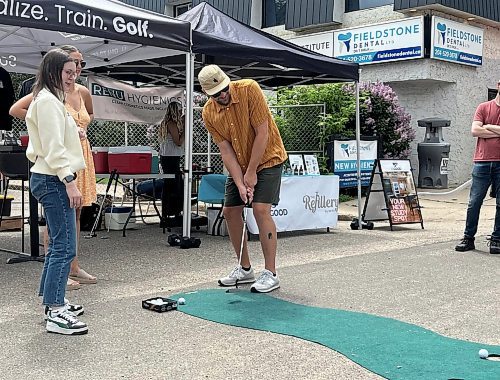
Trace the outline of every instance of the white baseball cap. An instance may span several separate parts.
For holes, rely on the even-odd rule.
[[[230,82],[230,79],[219,66],[215,65],[207,65],[200,71],[198,75],[198,79],[202,88],[207,95],[211,96],[219,92],[228,86]]]

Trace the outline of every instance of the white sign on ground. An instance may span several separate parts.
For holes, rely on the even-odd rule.
[[[331,227],[335,227],[338,220],[339,190],[339,178],[335,175],[326,175],[324,176],[294,176],[282,177],[281,182],[280,200],[278,205],[271,208],[271,214],[276,224],[277,232],[315,229]],[[251,207],[247,215],[247,224],[249,232],[253,234],[258,234],[258,228]]]
[[[356,140],[334,140],[333,165],[333,172],[337,175],[339,175],[341,188],[356,187],[357,185],[357,145]],[[360,143],[360,160],[361,182],[362,186],[368,186],[370,181],[371,174],[374,162],[377,157],[377,146],[378,144],[376,140],[371,141],[361,140]]]

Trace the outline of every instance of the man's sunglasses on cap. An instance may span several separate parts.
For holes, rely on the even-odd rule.
[[[211,97],[216,98],[220,97],[221,93],[223,92],[227,93],[229,90],[229,85],[227,86],[218,92],[212,95],[211,96]]]
[[[82,69],[86,67],[86,61],[82,60],[74,59],[74,62],[77,66],[80,65]]]

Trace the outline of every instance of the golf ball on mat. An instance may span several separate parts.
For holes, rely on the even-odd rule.
[[[178,304],[183,305],[186,303],[185,299],[182,297],[178,299]]]
[[[488,358],[489,354],[487,350],[485,349],[480,349],[478,353],[480,358],[483,359],[484,359]]]

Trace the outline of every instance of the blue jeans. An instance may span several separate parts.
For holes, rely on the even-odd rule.
[[[491,238],[500,241],[500,161],[492,161],[488,162],[475,162],[473,166],[472,181],[467,211],[466,224],[464,236],[473,238],[477,232],[480,210],[490,185],[492,185],[492,191],[496,196],[496,211],[494,229]]]
[[[56,176],[32,173],[30,181],[30,190],[35,198],[41,203],[44,209],[49,237],[49,244],[40,283],[39,295],[43,297],[43,305],[55,307],[64,305],[64,300],[67,281],[70,269],[70,264],[76,254],[76,218],[75,209],[70,208],[69,201],[65,186]]]

